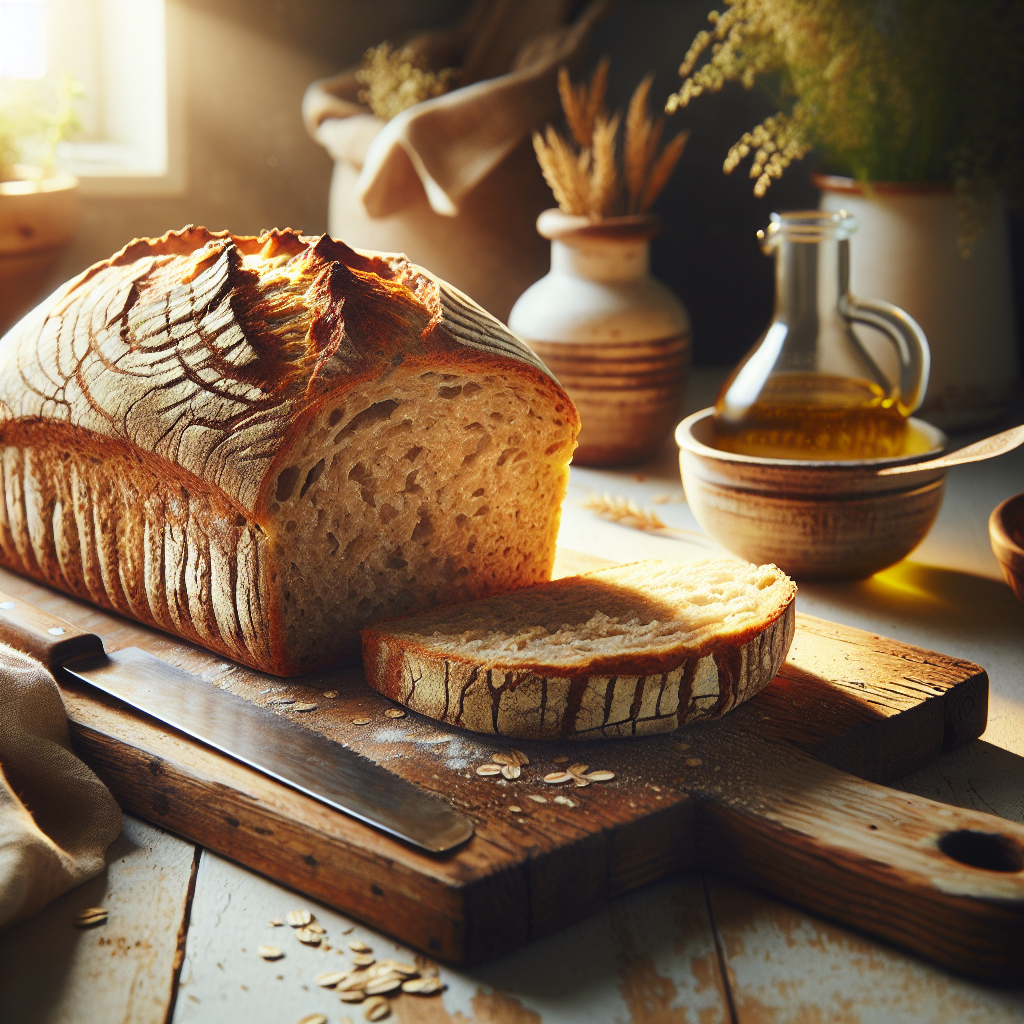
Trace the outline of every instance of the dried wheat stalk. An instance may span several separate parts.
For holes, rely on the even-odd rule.
[[[582,503],[583,507],[594,511],[602,518],[641,530],[656,530],[667,529],[666,525],[655,513],[641,509],[633,500],[620,496],[613,497],[607,493],[603,495],[592,494]]]
[[[647,211],[667,182],[682,153],[689,133],[679,133],[658,153],[666,119],[652,120],[646,108],[654,75],[646,75],[633,94],[626,117],[620,170],[618,148],[620,114],[610,117],[604,107],[609,61],[603,58],[588,84],[572,85],[567,69],[560,68],[558,84],[560,98],[571,138],[565,138],[549,125],[543,135],[535,131],[533,141],[539,164],[560,208],[566,213],[598,219],[623,213],[639,214]]]

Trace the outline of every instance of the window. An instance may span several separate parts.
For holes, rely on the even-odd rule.
[[[79,107],[82,130],[73,141],[61,143],[56,154],[59,166],[79,176],[85,194],[174,194],[183,191],[181,136],[177,104],[168,83],[167,60],[168,13],[163,0],[0,0],[0,76],[31,81],[40,92],[52,91],[61,74],[68,73],[83,85],[86,97]]]

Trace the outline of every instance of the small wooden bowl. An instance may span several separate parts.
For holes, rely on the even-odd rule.
[[[1024,492],[1005,500],[992,511],[989,520],[989,531],[991,547],[998,560],[1005,579],[1018,599],[1024,604]]]
[[[931,451],[905,458],[834,461],[771,459],[728,453],[712,447],[712,408],[691,415],[676,427],[683,486],[689,506],[700,525],[732,552],[757,564],[772,562],[797,579],[812,580],[862,579],[901,560],[924,538],[934,521],[942,502],[946,470],[930,469],[885,477],[877,475],[880,469],[933,457],[946,446],[945,434],[925,422],[913,419],[909,423],[930,441]]]

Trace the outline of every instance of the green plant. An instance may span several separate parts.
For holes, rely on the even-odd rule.
[[[680,68],[683,86],[667,100],[670,113],[702,93],[719,91],[728,81],[764,86],[781,110],[744,135],[730,150],[723,168],[728,173],[750,155],[755,195],[763,195],[773,179],[813,148],[822,154],[828,169],[863,181],[928,181],[954,184],[963,199],[983,202],[998,187],[1019,203],[1024,187],[1024,0],[726,0],[726,10],[709,14],[711,29],[697,34]],[[962,243],[981,225],[970,226],[969,202],[962,204]],[[710,59],[697,66],[710,47]]]
[[[39,168],[43,176],[51,175],[57,145],[80,127],[75,105],[84,95],[81,85],[65,74],[58,82],[56,104],[54,109],[41,102],[36,93],[26,85],[7,93],[0,93],[0,181],[19,177],[14,165],[21,163],[30,163]]]

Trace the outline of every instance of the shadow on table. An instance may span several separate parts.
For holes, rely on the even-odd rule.
[[[851,618],[877,620],[877,629],[884,629],[886,622],[933,633],[969,634],[979,643],[998,641],[1024,633],[1024,611],[1005,582],[958,571],[930,566],[906,560],[865,580],[837,583],[802,582],[799,587],[807,612],[827,616],[830,609],[848,611]]]
[[[106,869],[97,876],[57,898],[30,919],[0,933],[0,1021],[47,1021],[51,1019],[51,1008],[59,1006],[68,998],[64,990],[77,947],[84,943],[98,941],[95,930],[78,930],[72,924],[73,916],[86,908],[104,906],[108,891],[109,866],[116,861],[129,856],[137,847],[123,831],[106,853]]]

